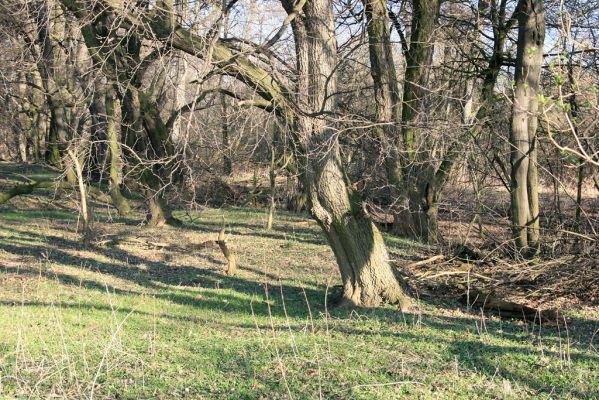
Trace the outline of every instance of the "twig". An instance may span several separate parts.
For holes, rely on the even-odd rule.
[[[408,263],[408,268],[414,268],[423,265],[425,265],[433,263],[436,261],[442,260],[446,257],[443,255],[436,255],[427,259],[416,262],[409,264]]]
[[[370,384],[363,384],[354,386],[348,389],[348,390],[352,390],[357,388],[372,387],[382,387],[387,386],[404,385],[408,384],[421,385],[425,385],[421,382],[415,381],[399,381],[395,382],[384,383]]]

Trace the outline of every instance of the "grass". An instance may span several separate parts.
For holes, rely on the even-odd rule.
[[[210,210],[179,216],[186,222],[183,228],[149,229],[128,221],[107,223],[109,216],[100,213],[97,230],[118,242],[112,246],[81,247],[76,231],[76,212],[30,208],[17,210],[7,206],[0,211],[0,398],[108,398],[112,399],[171,398],[275,399],[334,398],[350,399],[475,398],[597,398],[599,391],[599,356],[596,349],[597,309],[571,312],[569,326],[547,327],[489,318],[448,305],[421,300],[421,313],[403,314],[391,305],[372,310],[329,309],[327,305],[338,293],[338,273],[331,252],[317,226],[304,215],[278,213],[273,231],[263,231],[264,215],[261,210],[245,209]],[[198,243],[215,237],[223,214],[228,224],[229,241],[239,259],[240,273],[232,278],[224,275],[225,264],[218,248],[181,254],[140,245],[146,240],[174,243]],[[411,257],[427,249],[412,242],[387,238],[395,256]]]

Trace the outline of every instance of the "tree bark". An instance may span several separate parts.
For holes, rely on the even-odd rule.
[[[437,216],[437,203],[438,193],[434,176],[434,167],[429,159],[417,160],[417,148],[422,142],[422,135],[417,126],[425,93],[429,67],[433,52],[433,35],[440,4],[439,0],[413,0],[413,11],[411,43],[406,55],[406,71],[403,100],[400,99],[398,80],[394,64],[387,2],[382,0],[363,0],[366,12],[371,70],[374,86],[377,122],[383,124],[377,128],[376,135],[384,145],[381,149],[386,154],[387,176],[393,198],[394,220],[393,232],[400,235],[416,237],[434,243],[438,241]]]
[[[304,164],[305,171],[303,175],[308,195],[311,213],[321,226],[336,257],[343,283],[343,296],[341,304],[372,307],[384,301],[399,303],[404,308],[408,306],[409,300],[393,272],[382,236],[363,208],[359,195],[352,190],[344,173],[339,150],[339,142],[326,113],[336,111],[336,98],[330,94],[336,92],[336,53],[335,27],[331,0],[315,0],[307,2],[303,8],[303,15],[295,17],[292,24],[294,34],[299,76],[296,89],[298,94],[297,104],[308,113],[297,115],[295,130],[304,152],[299,158]],[[283,4],[289,14],[294,9],[291,1],[284,1]]]
[[[86,185],[83,176],[83,167],[75,151],[68,149],[66,151],[73,165],[76,174],[78,187],[80,196],[80,204],[82,224],[82,238],[85,245],[92,239],[92,217],[90,207],[88,207],[88,199]]]
[[[171,155],[173,148],[167,139],[168,133],[160,117],[155,101],[146,97],[134,87],[130,87],[122,102],[123,111],[122,124],[125,134],[125,142],[129,148],[134,150],[141,160],[134,156],[129,157],[130,162],[141,170],[139,174],[139,180],[146,194],[148,209],[147,221],[150,226],[161,226],[166,224],[179,225],[180,221],[173,217],[164,194],[165,185],[161,178],[161,174],[166,169],[167,158]],[[156,165],[144,165],[144,159],[153,162],[159,161]]]
[[[232,171],[232,162],[231,158],[229,154],[230,151],[229,146],[229,131],[228,110],[226,96],[223,92],[220,96],[221,103],[221,107],[223,115],[222,118],[222,135],[223,157],[223,173],[227,176],[231,175]]]
[[[115,111],[120,108],[120,102],[116,95],[114,88],[109,88],[105,95],[106,121],[106,135],[108,140],[109,154],[109,191],[112,201],[120,216],[126,216],[131,213],[131,209],[129,203],[126,198],[122,195],[121,190],[122,157],[120,144],[119,131],[115,119]]]
[[[544,13],[542,0],[520,0],[517,13],[518,33],[514,95],[510,136],[511,153],[510,157],[511,165],[511,200],[513,237],[518,251],[526,256],[532,256],[538,251],[539,241],[539,215],[538,192],[537,153],[536,135],[537,123],[539,81],[543,54],[543,48],[545,29]]]
[[[265,230],[272,230],[273,219],[276,206],[275,195],[276,197],[276,185],[277,167],[276,150],[277,142],[276,138],[278,130],[276,127],[273,133],[273,139],[271,145],[270,152],[269,179],[269,188],[268,201],[267,216],[265,226]]]

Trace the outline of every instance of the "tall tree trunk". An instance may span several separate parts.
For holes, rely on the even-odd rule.
[[[392,190],[394,214],[394,233],[406,236],[415,236],[429,242],[436,242],[438,237],[437,220],[437,207],[438,192],[434,178],[433,166],[429,160],[417,160],[419,147],[422,143],[422,135],[418,126],[419,116],[423,102],[433,51],[433,35],[440,4],[439,0],[413,0],[412,31],[410,45],[406,55],[406,69],[403,102],[400,98],[396,71],[394,64],[387,3],[383,0],[363,0],[366,12],[371,66],[371,73],[374,83],[377,122],[386,124],[378,129],[377,137],[381,138],[381,142],[390,144],[382,147],[387,156],[387,177]]]
[[[174,218],[164,195],[164,183],[161,178],[161,174],[164,170],[165,156],[173,148],[165,141],[165,137],[168,133],[161,120],[155,101],[147,97],[134,87],[130,87],[123,99],[122,106],[122,124],[125,134],[125,142],[128,148],[133,150],[141,160],[134,156],[129,157],[130,162],[141,171],[139,175],[139,180],[145,192],[148,205],[148,214],[147,218],[149,225],[160,226],[167,224],[178,224],[179,221]],[[144,160],[155,161],[161,160],[157,165],[144,165]]]
[[[223,92],[220,96],[222,113],[223,113],[222,120],[222,135],[223,157],[223,174],[229,176],[232,172],[232,161],[230,156],[229,141],[229,129],[228,110],[226,96]]]
[[[401,113],[401,128],[402,149],[406,154],[401,160],[403,184],[407,191],[408,205],[411,217],[411,232],[401,232],[414,235],[426,241],[437,242],[437,186],[434,180],[434,171],[430,162],[421,163],[422,158],[429,158],[431,154],[423,154],[419,151],[424,139],[421,128],[422,122],[422,108],[425,99],[434,47],[434,31],[439,11],[440,0],[413,0],[412,28],[409,49],[406,55],[406,63],[405,80]]]
[[[409,235],[413,232],[408,203],[408,199],[402,178],[400,154],[401,95],[399,91],[399,85],[393,57],[393,52],[387,4],[386,0],[363,0],[367,22],[367,27],[369,43],[370,69],[374,84],[374,92],[376,119],[380,125],[375,127],[375,135],[381,144],[380,149],[386,157],[387,179],[391,189],[392,203],[391,207],[394,212],[394,233],[402,235]]]
[[[343,303],[361,306],[377,306],[383,301],[399,302],[403,308],[408,305],[409,301],[393,272],[382,236],[364,209],[359,195],[352,191],[344,172],[340,155],[338,138],[332,128],[332,123],[325,115],[315,116],[299,114],[296,121],[296,132],[304,153],[299,157],[305,164],[304,179],[308,193],[311,213],[322,228],[334,252],[341,274],[343,285]],[[314,0],[306,3],[303,9],[303,15],[298,15],[292,23],[295,41],[299,76],[297,84],[298,105],[309,113],[334,112],[336,108],[336,99],[328,94],[336,92],[336,45],[332,0]],[[289,14],[293,9],[293,2],[284,0],[283,4]]]
[[[541,68],[545,30],[545,20],[542,0],[520,0],[517,13],[518,27],[518,35],[516,63],[514,97],[510,137],[511,153],[511,193],[512,225],[513,235],[517,249],[524,255],[529,256],[533,255],[537,252],[539,244],[539,213],[538,196],[537,151],[536,137],[537,123],[539,81]]]
[[[278,126],[274,127],[272,140],[270,148],[269,182],[268,204],[267,211],[267,217],[265,225],[265,230],[271,230],[273,222],[274,214],[276,207],[276,192],[277,162],[277,150],[280,145],[280,132]]]
[[[73,168],[76,174],[80,197],[80,205],[82,224],[82,236],[84,244],[86,244],[92,239],[92,219],[91,208],[87,205],[89,204],[88,200],[86,184],[83,178],[83,167],[79,159],[79,155],[74,151],[68,148],[66,151],[70,158],[70,162],[73,164]]]
[[[18,82],[19,80],[18,88],[20,100],[19,112],[20,128],[18,135],[18,154],[21,162],[28,162],[28,150],[30,141],[33,139],[33,134],[31,112],[31,105],[28,98],[28,87],[26,82],[25,73],[21,71],[18,74]]]
[[[130,214],[131,210],[130,206],[126,198],[122,195],[121,190],[122,157],[120,144],[119,133],[115,119],[115,111],[120,108],[120,102],[116,95],[114,88],[109,88],[105,95],[106,121],[106,135],[108,140],[109,154],[109,190],[113,205],[121,216],[126,216]]]
[[[38,88],[42,88],[43,84],[41,76],[37,68],[32,68],[32,71],[28,74],[27,79],[32,85],[38,87],[31,90],[31,101],[33,109],[33,115],[32,119],[33,123],[33,136],[34,156],[35,162],[39,162],[43,157],[46,142],[47,130],[47,114],[44,108],[44,95]]]

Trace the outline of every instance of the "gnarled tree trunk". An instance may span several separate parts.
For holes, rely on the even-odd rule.
[[[336,92],[336,50],[335,27],[331,0],[314,0],[306,3],[303,9],[303,15],[297,15],[292,24],[295,42],[299,75],[297,84],[298,104],[308,113],[298,115],[296,121],[296,132],[303,154],[298,159],[303,160],[305,171],[303,175],[308,194],[311,212],[322,228],[333,250],[341,273],[343,285],[343,303],[360,306],[375,306],[384,301],[399,302],[403,308],[409,304],[409,300],[393,272],[382,236],[363,208],[359,195],[352,190],[344,173],[339,150],[339,143],[327,113],[336,111],[336,97],[329,94]],[[286,11],[291,12],[293,8],[292,2],[284,1]]]

